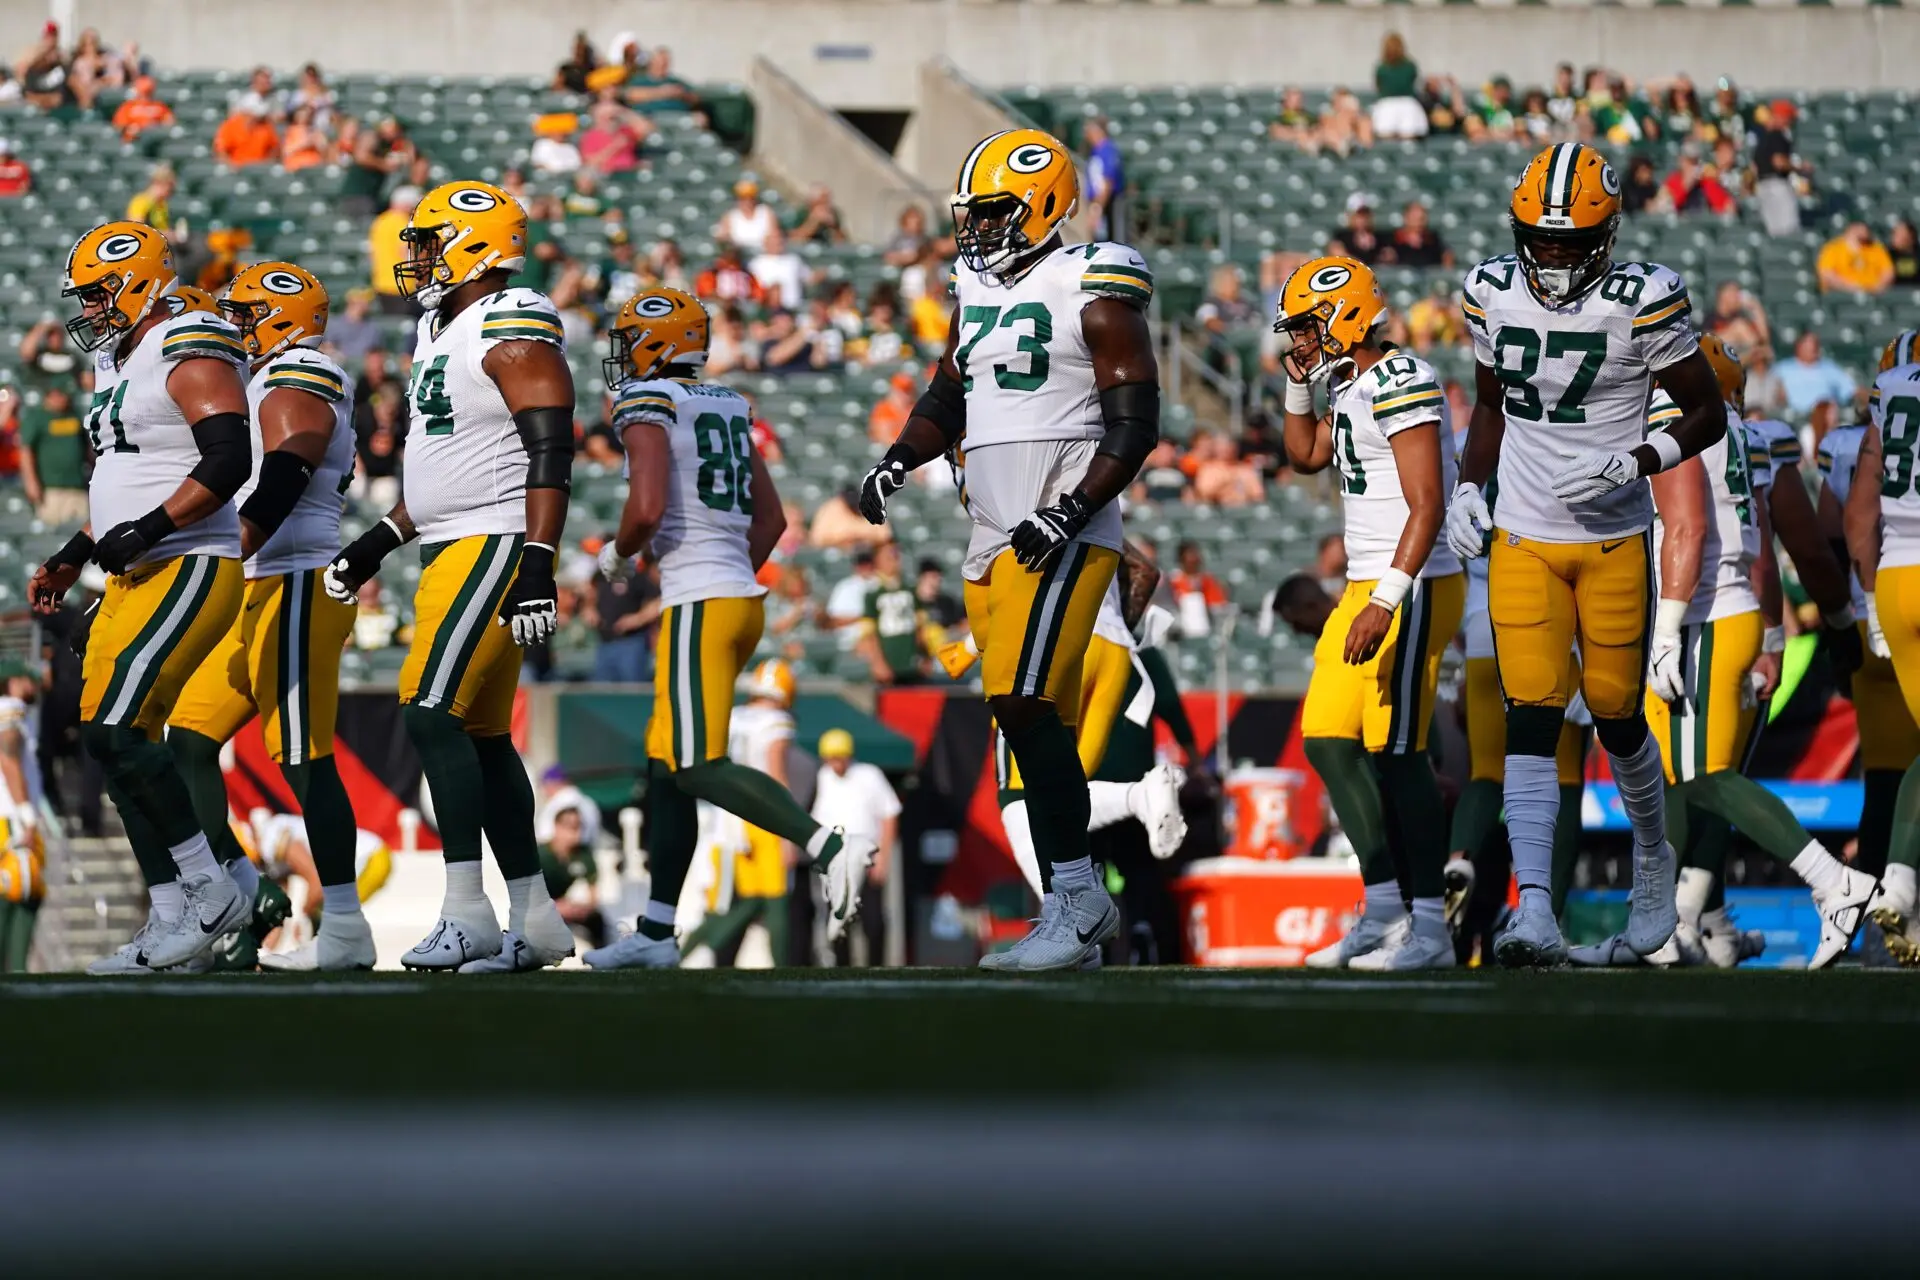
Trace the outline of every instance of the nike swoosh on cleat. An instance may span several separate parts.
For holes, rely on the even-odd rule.
[[[223,929],[222,921],[217,916],[210,923],[204,916],[199,922],[203,934],[213,935]]]
[[[1610,553],[1626,543],[1629,539],[1623,539],[1608,543],[1601,543],[1600,550],[1602,554]]]
[[[1085,930],[1076,929],[1078,940],[1085,946],[1104,924],[1107,917],[1104,913],[1095,923],[1091,929]]]

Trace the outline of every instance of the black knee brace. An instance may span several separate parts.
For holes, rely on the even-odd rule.
[[[1617,757],[1632,756],[1640,750],[1648,735],[1649,729],[1643,714],[1636,714],[1626,718],[1610,719],[1595,717],[1594,724],[1596,735],[1604,749],[1611,755]]]
[[[1549,706],[1517,705],[1508,707],[1506,714],[1506,754],[1511,755],[1535,756],[1551,759],[1556,757],[1559,737],[1565,714],[1563,708]]]

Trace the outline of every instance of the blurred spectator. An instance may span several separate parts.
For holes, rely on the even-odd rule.
[[[1215,267],[1209,277],[1208,291],[1196,311],[1195,318],[1210,333],[1222,336],[1253,323],[1260,318],[1254,303],[1245,296],[1241,272],[1237,266],[1228,263]]]
[[[128,80],[126,65],[119,56],[103,49],[99,32],[91,27],[82,32],[67,62],[68,87],[76,106],[91,111],[101,90],[122,88]]]
[[[1471,140],[1509,141],[1514,138],[1516,131],[1512,83],[1505,75],[1495,75],[1476,98],[1472,114],[1468,117],[1466,133]]]
[[[541,811],[548,829],[537,850],[544,884],[563,920],[570,926],[577,927],[596,945],[604,941],[606,925],[595,898],[598,870],[590,838],[583,838],[583,823],[591,806],[583,799],[579,802]]]
[[[816,346],[814,335],[790,311],[774,310],[768,318],[762,343],[761,358],[762,371],[771,374],[806,372],[823,367],[828,361],[828,352]]]
[[[518,165],[510,166],[501,173],[498,185],[526,208],[530,199],[530,194],[527,188],[525,169]]]
[[[274,78],[270,69],[260,65],[251,73],[247,88],[235,94],[230,103],[230,114],[253,116],[272,120],[282,115],[282,102],[274,87]]]
[[[1400,226],[1395,229],[1379,252],[1379,262],[1404,266],[1425,268],[1454,266],[1454,256],[1442,239],[1430,226],[1428,209],[1423,202],[1416,200],[1405,205]]]
[[[802,305],[809,272],[800,256],[788,248],[783,231],[776,225],[768,230],[761,249],[748,263],[748,269],[760,286],[769,302],[790,310],[798,309]]]
[[[1423,86],[1423,99],[1427,105],[1430,135],[1452,136],[1464,133],[1466,120],[1471,114],[1462,91],[1456,79],[1451,76],[1428,77]]]
[[[1322,536],[1317,548],[1313,574],[1327,592],[1336,597],[1344,590],[1348,566],[1348,562],[1343,533],[1333,532]]]
[[[702,300],[757,303],[763,298],[763,288],[743,262],[740,247],[730,243],[724,243],[719,247],[716,262],[696,278],[693,291]]]
[[[820,606],[813,600],[810,577],[804,565],[785,563],[780,566],[778,574],[766,599],[767,634],[784,639],[794,632],[813,625],[823,615]],[[797,518],[788,521],[788,533],[804,528],[804,519]]]
[[[864,355],[865,319],[860,309],[857,291],[851,280],[842,280],[832,285],[828,296],[828,318],[849,345],[849,358]]]
[[[216,131],[213,141],[213,154],[223,163],[236,168],[275,160],[279,154],[280,137],[264,105],[252,100],[250,95],[244,95],[242,100]]]
[[[281,146],[280,159],[282,167],[290,173],[325,164],[327,160],[329,142],[324,132],[314,124],[314,114],[311,107],[302,104],[293,107]]]
[[[555,112],[536,118],[533,124],[535,139],[529,151],[529,163],[536,173],[551,174],[567,174],[578,170],[582,163],[582,155],[572,138],[578,127],[578,117],[570,112]]]
[[[770,233],[777,229],[778,221],[774,211],[759,200],[759,183],[751,177],[741,177],[732,188],[736,203],[724,212],[714,230],[715,239],[737,247],[744,253],[758,253],[763,249]]]
[[[811,365],[817,369],[839,368],[845,361],[846,337],[835,323],[826,297],[817,295],[806,302],[804,314],[796,317],[798,324],[807,334],[811,343]]]
[[[1262,482],[1278,479],[1287,467],[1284,446],[1272,419],[1266,412],[1256,409],[1248,414],[1238,445],[1239,457],[1254,468]]]
[[[0,198],[9,199],[25,196],[32,191],[33,177],[30,167],[16,155],[13,142],[8,139],[0,138]]]
[[[1558,131],[1570,136],[1573,132],[1582,105],[1575,75],[1575,69],[1571,63],[1562,62],[1556,66],[1553,85],[1546,95],[1546,108]]]
[[[869,416],[868,435],[871,442],[884,446],[892,446],[909,417],[918,399],[919,386],[912,374],[902,371],[894,374],[889,381],[887,392],[874,404]]]
[[[858,544],[854,553],[849,574],[837,581],[829,591],[820,619],[822,628],[835,632],[841,649],[850,651],[859,638],[858,625],[864,616],[867,595],[875,580],[873,545],[876,540],[869,539]],[[815,514],[815,526],[840,495],[835,496]],[[851,517],[865,525],[864,519],[850,510]]]
[[[66,60],[59,42],[59,25],[49,20],[44,25],[38,42],[22,59],[16,69],[24,100],[30,105],[45,111],[53,111],[67,104],[71,96]]]
[[[1177,568],[1168,578],[1169,588],[1173,596],[1182,634],[1189,638],[1205,637],[1211,633],[1211,611],[1228,603],[1227,593],[1218,580],[1205,570],[1203,556],[1198,544],[1189,540],[1180,543],[1177,550]]]
[[[113,128],[118,131],[123,141],[131,142],[147,129],[174,123],[174,114],[170,106],[155,97],[155,82],[151,77],[141,76],[134,81],[132,95],[120,103],[111,120]]]
[[[814,243],[831,244],[844,242],[847,238],[840,210],[834,205],[830,191],[825,185],[817,185],[810,191],[807,202],[788,233],[788,238],[795,243]]]
[[[1718,77],[1712,98],[1704,107],[1701,113],[1706,126],[1719,136],[1742,140],[1748,132],[1748,118],[1734,82],[1726,76]]]
[[[66,386],[53,385],[43,393],[40,404],[23,406],[19,415],[20,469],[26,496],[40,522],[53,526],[85,523],[89,515],[87,481],[87,449],[80,415],[74,406],[74,396]]]
[[[1786,397],[1787,410],[1796,417],[1805,417],[1819,402],[1828,401],[1840,406],[1850,408],[1855,388],[1854,380],[1840,365],[1824,355],[1818,334],[1810,329],[1801,333],[1794,343],[1793,358],[1779,365],[1777,372]]]
[[[1367,193],[1357,191],[1349,195],[1345,203],[1344,224],[1330,235],[1326,252],[1331,255],[1349,257],[1370,266],[1380,260],[1382,246],[1374,228],[1372,197]]]
[[[1306,106],[1303,92],[1299,88],[1289,87],[1282,91],[1279,105],[1274,118],[1269,127],[1269,136],[1276,141],[1286,142],[1310,152],[1318,149],[1318,119]]]
[[[599,95],[617,91],[642,72],[642,51],[636,36],[631,31],[621,31],[614,36],[609,45],[609,60],[591,70],[586,77],[586,92]]]
[[[882,258],[886,265],[903,268],[920,260],[928,250],[929,240],[926,229],[926,215],[918,205],[909,204],[903,208],[898,216],[896,231],[884,247]]]
[[[709,350],[706,368],[709,374],[716,377],[737,370],[757,370],[759,363],[757,346],[749,337],[737,307],[729,303],[716,309],[710,309],[711,327]]]
[[[423,192],[428,191],[439,185],[444,178],[444,174],[436,174],[434,167],[426,156],[415,150],[404,169],[403,183],[417,188]]]
[[[1456,378],[1449,378],[1443,381],[1443,393],[1446,397],[1452,419],[1456,423],[1468,423],[1471,412],[1472,403],[1462,382]]]
[[[388,509],[399,499],[403,441],[406,427],[403,395],[397,383],[378,387],[356,410],[356,472],[354,482],[368,503],[379,509]]]
[[[340,188],[341,210],[351,216],[369,216],[373,214],[390,175],[403,172],[410,166],[415,151],[398,119],[389,115],[380,119],[372,130],[359,130]]]
[[[1336,87],[1331,96],[1328,108],[1321,114],[1317,130],[1317,139],[1320,145],[1344,155],[1353,149],[1370,147],[1373,142],[1373,126],[1352,91]]]
[[[1705,323],[1707,331],[1720,338],[1738,354],[1770,344],[1771,332],[1766,313],[1759,299],[1735,281],[1722,282],[1715,292],[1712,309]]]
[[[915,591],[904,580],[899,544],[888,541],[875,548],[873,555],[874,576],[865,596],[855,651],[867,662],[874,683],[881,686],[915,684],[925,680],[927,655]]]
[[[1899,216],[1892,221],[1887,246],[1894,269],[1892,283],[1895,287],[1912,288],[1920,285],[1920,238],[1916,237],[1915,224],[1906,216]]]
[[[1461,324],[1460,298],[1457,287],[1449,281],[1442,281],[1406,309],[1405,322],[1408,344],[1423,356],[1437,347],[1457,346],[1466,339]]]
[[[675,76],[672,71],[671,52],[665,45],[653,47],[647,56],[644,68],[628,75],[621,94],[627,102],[641,112],[648,115],[677,114],[700,111],[702,106],[698,93],[688,82]]]
[[[1124,163],[1120,147],[1110,134],[1106,117],[1093,115],[1084,123],[1083,138],[1087,154],[1086,186],[1090,210],[1094,218],[1094,239],[1115,240],[1124,238],[1123,204],[1125,193]]]
[[[950,296],[951,264],[944,262],[931,247],[919,265],[920,288],[912,297],[907,316],[908,328],[915,342],[929,348],[942,346],[947,340],[952,304]]]
[[[599,65],[599,58],[585,31],[577,31],[567,59],[557,67],[551,86],[554,90],[582,94],[589,92],[588,77]]]
[[[1757,114],[1752,156],[1755,173],[1755,200],[1767,232],[1775,237],[1797,234],[1801,226],[1800,200],[1811,191],[1807,169],[1796,154],[1792,130],[1797,112],[1789,101],[1779,100],[1760,110]]]
[[[961,600],[944,590],[944,569],[938,560],[923,557],[917,565],[914,593],[918,608],[934,626],[948,632],[961,627],[968,621]]]
[[[125,212],[125,219],[147,225],[164,232],[171,230],[170,200],[176,185],[176,175],[171,165],[163,163],[151,169],[146,186],[130,199]]]
[[[672,239],[664,239],[655,242],[646,255],[647,263],[663,285],[684,290],[690,289],[692,277],[687,268],[679,246]]]
[[[39,391],[43,398],[53,390],[62,390],[75,400],[83,389],[82,376],[87,369],[80,356],[68,348],[68,336],[63,323],[49,318],[36,323],[23,336],[19,350],[19,379],[29,391]]]
[[[308,62],[301,69],[295,87],[287,93],[284,104],[289,118],[302,107],[308,110],[311,125],[323,134],[332,130],[337,104],[336,95],[326,83],[318,64]]]
[[[1630,215],[1650,210],[1658,211],[1664,208],[1665,192],[1656,178],[1652,160],[1648,156],[1636,153],[1629,158],[1621,192],[1623,211]]]
[[[908,336],[898,312],[897,297],[889,285],[883,281],[876,285],[869,299],[864,319],[861,358],[868,366],[884,366],[908,356]]]
[[[1740,159],[1739,147],[1733,139],[1722,137],[1713,142],[1707,173],[1716,179],[1737,200],[1751,197],[1754,173]]]
[[[596,175],[590,170],[582,170],[573,174],[567,190],[561,201],[563,213],[568,220],[583,220],[601,218],[605,209],[605,203],[599,195]]]
[[[417,187],[402,186],[395,189],[385,210],[372,221],[368,238],[371,282],[381,313],[391,315],[413,315],[413,304],[402,296],[393,270],[405,259],[407,252],[400,233],[407,225],[423,194]]]
[[[1144,462],[1134,487],[1134,500],[1157,504],[1181,502],[1190,497],[1187,472],[1181,467],[1177,445],[1170,437],[1162,435]]]
[[[639,683],[653,677],[655,644],[662,609],[657,567],[646,566],[621,581],[610,581],[596,572],[594,584],[599,640],[594,656],[593,679],[598,682]]]
[[[1876,295],[1892,285],[1894,274],[1893,262],[1887,248],[1875,239],[1866,223],[1855,220],[1822,248],[1816,260],[1816,274],[1821,291],[1847,291]]]
[[[1676,77],[1655,95],[1662,136],[1670,140],[1683,140],[1697,137],[1702,141],[1712,141],[1705,135],[1707,122],[1694,86],[1689,78],[1683,74]]]
[[[1524,140],[1537,145],[1546,143],[1553,139],[1559,127],[1549,108],[1546,91],[1536,88],[1529,88],[1523,96],[1522,110],[1516,120],[1517,132]]]
[[[607,256],[594,267],[594,292],[609,309],[616,308],[641,290],[643,284],[640,268],[630,237],[624,229],[617,229],[607,240]]]
[[[330,318],[324,342],[340,363],[349,368],[359,365],[368,353],[384,345],[384,329],[371,315],[374,293],[367,288],[355,288],[346,293],[344,309]]]
[[[1195,433],[1188,459],[1192,474],[1192,495],[1196,501],[1221,507],[1235,507],[1258,502],[1263,494],[1263,484],[1257,467],[1240,458],[1235,444],[1222,435],[1204,430]]]
[[[1761,344],[1741,352],[1740,357],[1747,370],[1745,404],[1752,417],[1777,418],[1786,413],[1787,399],[1785,388],[1774,366],[1774,353],[1770,345]]]
[[[1624,146],[1659,137],[1659,126],[1650,106],[1646,102],[1631,95],[1626,79],[1596,71],[1589,76],[1589,112],[1596,134],[1615,145]]]
[[[1732,194],[1712,175],[1705,170],[1698,147],[1690,143],[1681,148],[1674,171],[1667,176],[1662,185],[1667,204],[1675,214],[1706,212],[1723,217],[1736,212],[1736,202]]]
[[[1375,99],[1370,115],[1374,136],[1383,139],[1410,139],[1426,136],[1429,126],[1426,113],[1418,98],[1419,68],[1409,56],[1402,36],[1394,31],[1383,39],[1379,61],[1374,70]]]
[[[886,528],[869,524],[857,509],[858,490],[848,489],[832,495],[822,501],[809,523],[808,540],[811,546],[818,549],[868,548],[890,537]],[[830,597],[828,611],[833,612],[834,599]],[[860,572],[860,563],[857,557],[855,563],[856,573]],[[844,588],[844,583],[835,587],[836,593]],[[870,558],[866,567],[870,578]],[[864,582],[859,592],[864,593]]]

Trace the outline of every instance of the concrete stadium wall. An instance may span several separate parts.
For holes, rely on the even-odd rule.
[[[766,55],[824,103],[845,108],[905,108],[916,102],[918,67],[945,56],[977,83],[1000,86],[1027,82],[1304,84],[1368,84],[1381,35],[1398,29],[1421,64],[1474,79],[1503,70],[1522,82],[1544,79],[1558,60],[1609,65],[1637,77],[1729,74],[1750,87],[1911,88],[1920,58],[1920,10],[1901,8],[1476,8],[1460,7],[991,5],[950,0],[351,0],[71,0],[79,24],[98,26],[112,41],[136,40],[159,64],[184,68],[244,67],[259,61],[287,69],[311,58],[330,68],[388,72],[538,75],[552,71],[575,29],[585,29],[604,47],[618,30],[673,47],[680,70],[692,79],[746,81],[753,58]],[[45,0],[0,0],[0,51],[26,48],[49,12]]]

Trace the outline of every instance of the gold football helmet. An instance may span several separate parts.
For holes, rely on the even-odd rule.
[[[1555,306],[1571,302],[1596,285],[1611,267],[1611,252],[1621,213],[1620,182],[1612,167],[1597,150],[1580,143],[1560,143],[1542,150],[1521,173],[1511,196],[1510,216],[1520,268],[1530,287],[1544,301]]]
[[[958,256],[971,271],[998,274],[1033,250],[1048,242],[1072,213],[1079,197],[1079,181],[1074,161],[1064,144],[1051,135],[1036,129],[1016,129],[993,134],[974,146],[961,166],[951,203]]]
[[[77,298],[83,313],[67,322],[66,329],[80,350],[94,351],[128,332],[145,319],[176,278],[167,241],[161,233],[142,223],[118,220],[98,227],[81,236],[68,255],[61,296]]]
[[[710,321],[704,306],[690,294],[672,288],[658,287],[641,291],[623,305],[609,329],[610,354],[603,362],[603,372],[609,389],[632,378],[647,379],[673,364],[699,366],[705,363],[710,337]]]
[[[237,273],[219,304],[220,311],[240,332],[248,351],[256,361],[267,359],[288,347],[325,334],[331,301],[322,283],[307,270],[289,262],[275,261],[246,266]]]
[[[777,658],[764,661],[753,670],[748,682],[747,692],[750,697],[765,698],[776,702],[783,708],[791,708],[795,691],[795,678],[789,663]]]
[[[1744,394],[1747,375],[1743,364],[1723,340],[1714,334],[1702,334],[1699,344],[1714,372],[1724,400],[1738,411],[1744,412]]]
[[[516,272],[525,264],[527,217],[519,202],[503,189],[480,181],[459,181],[434,188],[420,202],[401,236],[408,256],[393,268],[400,294],[430,309],[438,307],[448,291],[494,269]]]
[[[1920,330],[1909,329],[1900,333],[1887,344],[1883,351],[1878,372],[1883,373],[1895,367],[1920,361]]]
[[[1289,374],[1298,382],[1311,382],[1340,361],[1349,358],[1387,314],[1387,302],[1372,270],[1357,260],[1343,257],[1320,257],[1304,263],[1289,276],[1280,293],[1273,330],[1282,338],[1283,361]]]
[[[172,290],[163,296],[162,303],[175,316],[195,312],[218,316],[219,310],[215,298],[209,291],[195,286],[176,282]]]

